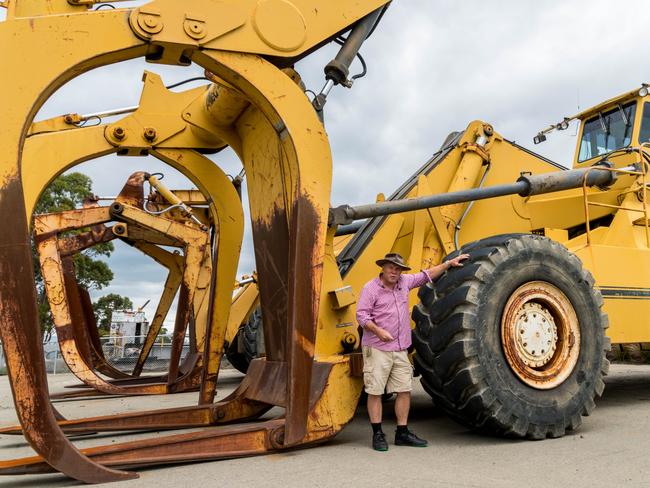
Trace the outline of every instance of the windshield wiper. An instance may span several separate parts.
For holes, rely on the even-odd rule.
[[[609,129],[608,124],[606,124],[605,120],[601,112],[598,113],[599,120],[601,127],[602,131],[607,135],[609,135]]]
[[[629,118],[625,112],[625,111],[621,105],[619,103],[617,106],[623,120],[626,127],[630,125],[630,121]]]

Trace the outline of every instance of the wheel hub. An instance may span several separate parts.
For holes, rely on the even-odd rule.
[[[552,315],[547,309],[538,303],[528,302],[523,305],[516,319],[515,327],[517,331],[516,336],[515,344],[524,364],[533,367],[541,367],[548,363],[552,358],[557,346],[557,329]]]
[[[501,336],[503,351],[508,364],[515,375],[526,384],[537,389],[549,389],[557,387],[565,381],[574,369],[579,356],[580,346],[580,327],[575,311],[570,301],[562,291],[551,283],[540,281],[532,281],[522,285],[513,292],[505,305],[501,321]]]

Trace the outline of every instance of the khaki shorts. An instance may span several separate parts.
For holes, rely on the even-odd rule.
[[[386,391],[387,393],[408,392],[412,391],[412,384],[413,370],[406,351],[391,352],[383,351],[367,346],[363,346],[363,350],[364,368],[363,367],[365,391],[371,395],[381,395]]]

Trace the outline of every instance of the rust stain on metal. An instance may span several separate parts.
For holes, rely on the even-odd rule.
[[[534,281],[525,284],[515,290],[505,305],[501,323],[501,337],[505,357],[512,370],[521,381],[537,389],[551,389],[562,383],[571,373],[576,365],[579,354],[579,347],[573,347],[579,343],[580,332],[579,323],[574,309],[565,294],[552,284],[541,281]]]
[[[257,220],[252,223],[256,262],[259,279],[260,301],[262,317],[264,325],[264,338],[268,350],[267,355],[269,360],[276,361],[286,360],[286,349],[288,318],[288,291],[289,233],[286,210],[275,205],[269,219],[265,221]]]
[[[117,199],[118,202],[140,208],[144,207],[144,192],[143,187],[147,173],[143,172],[134,172],[128,179],[126,183],[120,192]]]
[[[322,265],[319,245],[319,232],[321,225],[319,213],[307,197],[301,195],[295,201],[292,208],[291,235],[289,250],[289,330],[288,345],[289,349],[288,360],[287,420],[285,442],[289,445],[299,443],[306,434],[312,378],[311,376],[318,315],[318,307],[320,292],[320,269]]]

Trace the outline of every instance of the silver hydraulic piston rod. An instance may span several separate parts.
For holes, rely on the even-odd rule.
[[[415,198],[380,202],[352,207],[348,205],[344,205],[330,209],[328,221],[329,226],[337,225],[354,227],[349,225],[355,221],[375,217],[423,209],[517,194],[524,197],[582,187],[585,181],[587,186],[600,186],[605,187],[611,184],[615,178],[615,173],[606,169],[596,169],[589,167],[585,168],[534,175],[523,174],[513,183],[432,195]],[[636,171],[636,166],[622,167],[622,171]],[[610,163],[604,162],[600,164],[606,168],[612,167]]]

